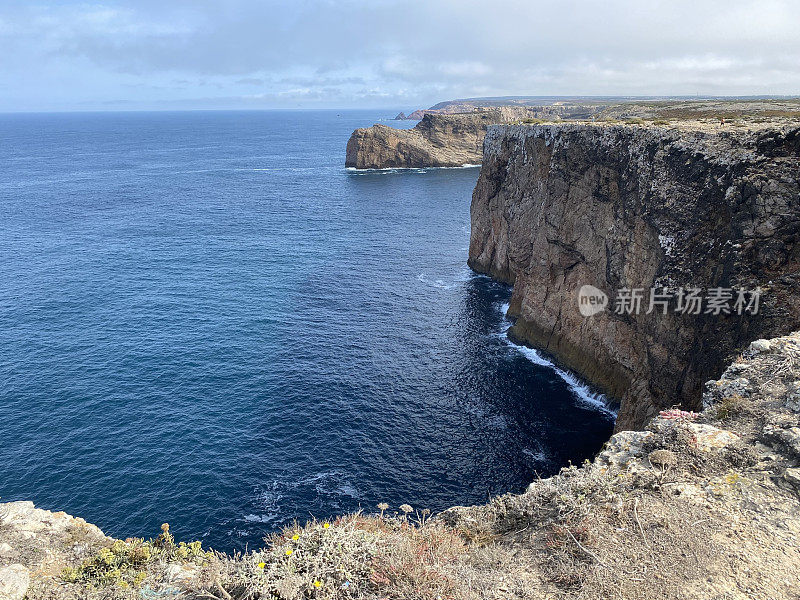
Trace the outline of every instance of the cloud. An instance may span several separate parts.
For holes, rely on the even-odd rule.
[[[800,36],[796,35],[800,4],[793,1],[626,0],[545,2],[540,0],[500,0],[492,4],[470,0],[300,0],[291,4],[269,0],[212,0],[55,2],[6,2],[0,10],[0,52],[16,59],[0,64],[0,86],[14,91],[0,99],[0,109],[10,110],[126,101],[134,105],[180,104],[181,98],[202,97],[199,90],[219,89],[220,106],[237,98],[252,102],[254,87],[264,87],[259,101],[266,105],[340,105],[424,106],[443,99],[483,95],[619,95],[800,93]]]

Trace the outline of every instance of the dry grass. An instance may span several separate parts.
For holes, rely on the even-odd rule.
[[[458,597],[458,583],[454,577],[454,566],[467,552],[466,542],[454,531],[437,522],[426,522],[423,515],[414,520],[406,515],[383,516],[358,513],[341,517],[332,522],[312,521],[303,526],[296,525],[269,539],[268,548],[227,559],[220,582],[225,593],[215,596],[247,599],[276,598],[290,600],[299,598],[352,599],[385,594],[394,598],[412,598],[420,600]]]
[[[716,418],[722,421],[726,421],[739,416],[747,409],[748,401],[739,394],[732,394],[732,395],[724,397],[720,403],[716,405]]]

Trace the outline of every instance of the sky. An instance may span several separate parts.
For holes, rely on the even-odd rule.
[[[454,98],[510,95],[625,96],[696,95],[799,95],[800,87],[800,3],[796,0],[634,0],[483,0],[285,0],[143,0],[75,1],[0,0],[0,111],[141,110],[267,108],[379,108],[411,110]]]

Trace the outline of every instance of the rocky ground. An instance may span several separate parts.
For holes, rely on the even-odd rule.
[[[149,598],[310,598],[497,599],[524,598],[758,599],[781,600],[800,596],[800,332],[782,338],[755,341],[716,381],[707,382],[702,413],[665,410],[643,430],[616,433],[594,461],[564,469],[558,476],[533,482],[525,494],[500,496],[484,506],[456,507],[434,517],[405,505],[394,511],[382,505],[371,515],[348,515],[331,522],[314,522],[290,528],[270,539],[263,550],[231,557],[203,551],[198,544],[177,544],[166,527],[154,541],[108,539],[97,527],[69,515],[40,510],[25,502],[0,504],[0,599]]]

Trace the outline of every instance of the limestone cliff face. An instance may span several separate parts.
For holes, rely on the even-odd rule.
[[[426,115],[414,128],[406,130],[396,129],[381,124],[355,130],[347,144],[346,155],[346,166],[364,169],[392,168],[445,167],[461,166],[467,164],[480,164],[483,140],[487,126],[501,122],[500,111],[465,115]]]
[[[688,122],[671,127],[581,124],[491,127],[485,139],[483,164],[472,202],[469,265],[474,269],[515,285],[508,315],[517,319],[510,334],[546,351],[621,402],[617,429],[640,427],[660,409],[676,404],[698,409],[704,382],[720,375],[727,360],[754,339],[773,336],[800,327],[800,130],[796,122],[731,129]],[[672,303],[664,316],[659,308],[646,315],[650,287],[763,288],[758,315],[681,314]],[[590,318],[579,313],[577,294],[582,285],[593,285],[610,296],[610,307]],[[613,310],[617,289],[646,288],[641,314],[616,314]]]
[[[487,128],[492,125],[512,122],[535,117],[540,110],[526,107],[503,107],[477,109],[473,112],[462,114],[425,114],[413,129],[397,129],[380,124],[355,130],[348,141],[346,151],[346,166],[362,169],[444,167],[455,167],[481,163],[483,141]]]

